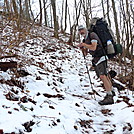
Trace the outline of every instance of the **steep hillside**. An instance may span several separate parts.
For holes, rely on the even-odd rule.
[[[119,92],[115,87],[116,95],[114,98],[115,104],[107,106],[100,106],[97,101],[102,100],[105,93],[100,81],[96,76],[94,71],[90,72],[93,87],[101,96],[101,97],[93,93],[91,87],[87,73],[84,60],[81,51],[62,42],[67,41],[67,37],[61,35],[59,40],[53,38],[53,30],[48,28],[35,26],[32,30],[32,36],[27,36],[25,40],[15,46],[8,45],[5,50],[6,40],[5,42],[5,37],[9,37],[13,38],[14,29],[8,24],[3,31],[2,35],[3,39],[1,49],[4,48],[2,51],[3,55],[15,54],[15,57],[6,58],[2,58],[0,62],[9,62],[13,61],[17,63],[17,68],[8,69],[0,72],[0,133],[5,132],[3,133],[28,134],[26,133],[33,134],[134,134],[134,100],[132,92],[127,89]],[[90,67],[92,58],[89,54],[86,58],[87,63]],[[110,69],[114,66],[110,65]]]

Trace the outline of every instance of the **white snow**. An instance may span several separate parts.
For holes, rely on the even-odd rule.
[[[102,97],[87,94],[92,91],[85,65],[84,59],[80,50],[76,48],[70,47],[66,44],[60,43],[56,39],[49,37],[44,37],[47,43],[54,44],[48,47],[56,51],[48,52],[47,49],[43,52],[45,46],[38,41],[32,39],[20,44],[20,50],[18,53],[21,57],[14,59],[19,63],[23,63],[23,67],[18,69],[23,69],[31,75],[17,78],[11,70],[7,70],[6,72],[0,71],[0,81],[5,81],[9,80],[13,77],[23,83],[24,83],[24,87],[23,91],[19,86],[11,86],[6,83],[0,83],[0,129],[3,129],[4,133],[8,133],[15,132],[16,134],[20,133],[29,134],[84,134],[134,134],[134,99],[132,95],[132,92],[127,89],[119,93],[116,88],[116,95],[114,98],[116,104],[105,106],[101,106],[97,103],[105,96],[104,89],[100,87],[101,83],[99,79],[98,80],[94,72],[89,71],[93,85],[93,87]],[[36,123],[30,127],[32,131],[28,133],[22,124],[31,121]],[[14,96],[20,99],[16,101],[9,100],[4,96],[10,91]],[[36,104],[28,101],[24,103],[21,99],[26,96],[36,102]],[[89,68],[91,65],[91,60],[92,58],[89,54],[86,58],[86,61]],[[129,103],[126,103],[121,96],[124,97],[129,98]],[[14,93],[11,89],[17,90],[18,94]],[[45,97],[46,94],[52,97]],[[43,29],[48,32],[50,30]],[[130,103],[133,106],[129,106]],[[131,124],[131,127],[128,125]],[[39,80],[36,78],[40,78]]]

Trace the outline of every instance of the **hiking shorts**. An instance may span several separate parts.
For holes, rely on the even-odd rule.
[[[95,67],[95,71],[97,76],[100,77],[100,75],[107,75],[107,61],[104,61],[102,62],[96,66]]]

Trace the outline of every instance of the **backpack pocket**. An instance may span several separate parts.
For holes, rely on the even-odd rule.
[[[122,54],[123,50],[123,49],[121,44],[115,44],[114,46],[116,54]]]

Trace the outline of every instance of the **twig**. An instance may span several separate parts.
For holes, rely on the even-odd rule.
[[[34,118],[37,118],[35,117],[40,118],[51,118],[55,119],[57,117],[54,117],[42,116],[33,115]]]
[[[85,97],[81,95],[72,94],[67,92],[66,93],[75,97],[83,98],[87,100],[90,100],[90,98]]]

